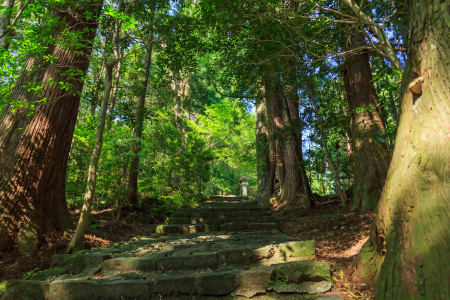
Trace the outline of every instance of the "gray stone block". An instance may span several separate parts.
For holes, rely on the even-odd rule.
[[[6,288],[5,293],[2,300],[47,300],[46,296],[49,290],[49,284],[45,282],[30,280],[10,280],[6,282]]]
[[[199,293],[203,295],[215,295],[215,296],[231,294],[238,286],[237,278],[238,272],[236,271],[229,271],[225,272],[220,272],[210,273],[204,274],[199,277]]]

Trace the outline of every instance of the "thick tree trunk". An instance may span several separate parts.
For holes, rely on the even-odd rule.
[[[137,140],[133,149],[133,151],[135,154],[131,159],[129,175],[128,196],[127,194],[128,202],[133,206],[137,205],[138,176],[139,160],[140,144],[140,140],[142,136],[144,116],[144,109],[151,64],[151,60],[153,45],[153,18],[154,12],[153,10],[149,26],[150,30],[147,41],[146,48],[146,54],[144,66],[144,70],[142,75],[141,88],[141,94],[138,100],[137,105],[137,113],[136,124],[134,132]]]
[[[270,165],[269,156],[269,135],[266,124],[267,118],[265,106],[264,102],[260,102],[256,108],[256,142],[257,164],[258,189],[257,192],[256,199],[261,205],[265,206],[269,205],[267,201],[268,197],[267,195],[269,186]]]
[[[0,247],[2,251],[17,244],[21,252],[31,253],[35,251],[38,241],[43,241],[47,232],[61,232],[72,227],[65,196],[65,179],[67,163],[83,85],[79,75],[72,77],[62,74],[69,70],[80,71],[83,75],[88,68],[91,49],[97,26],[96,17],[86,20],[84,11],[89,10],[97,16],[103,3],[96,2],[84,8],[72,9],[59,9],[53,16],[61,24],[55,30],[53,37],[59,43],[50,47],[48,51],[54,58],[53,63],[46,62],[37,58],[28,58],[25,64],[25,71],[18,78],[0,120],[0,193]],[[61,47],[68,32],[81,34],[77,49]],[[12,100],[22,101],[30,106],[37,105],[36,109],[31,116],[28,108],[13,109]],[[44,84],[40,94],[35,94],[26,87],[27,83]],[[48,84],[50,79],[56,82],[64,82],[70,84],[70,90],[61,89],[58,84]],[[68,31],[63,35],[64,30]]]
[[[305,172],[301,153],[301,138],[298,137],[299,127],[299,110],[296,89],[291,88],[292,90],[288,92],[288,97],[282,100],[282,110],[283,122],[285,129],[284,139],[285,157],[285,170],[284,193],[281,201],[289,205],[297,205],[304,208],[311,207],[311,195],[306,177],[307,176],[303,176],[302,171]]]
[[[2,51],[6,51],[9,49],[10,43],[9,41],[10,33],[8,33],[9,29],[8,27],[11,25],[11,20],[12,10],[15,4],[15,0],[4,0],[2,6],[8,10],[6,11],[2,11],[0,14],[0,52]]]
[[[377,106],[378,102],[377,94],[373,84],[372,71],[369,64],[369,58],[367,52],[362,52],[344,57],[344,80],[350,112],[350,121],[354,155],[354,175],[352,204],[351,205],[352,209],[359,208],[370,210],[375,209],[383,187],[389,165],[389,158],[387,141],[382,142],[373,138],[381,133],[385,136],[385,128],[382,116]],[[345,47],[349,50],[353,50],[364,45],[364,36],[358,32],[354,32],[350,37],[349,44]],[[365,109],[361,112],[356,112],[356,108]]]
[[[450,288],[449,281],[450,267],[449,258],[450,248],[448,227],[450,223],[450,170],[449,166],[450,158],[450,99],[448,94],[450,89],[450,5],[449,1],[431,0],[408,1],[410,29],[407,61],[401,84],[401,110],[395,148],[384,189],[381,196],[369,239],[360,255],[360,262],[367,268],[360,268],[360,273],[369,279],[378,278],[376,299],[450,299]],[[377,266],[381,264],[379,274]],[[373,261],[379,262],[373,265]]]
[[[274,191],[275,181],[278,180],[280,187],[280,197],[282,197],[284,190],[283,192],[285,174],[284,165],[284,151],[281,138],[283,126],[282,117],[282,97],[280,91],[279,79],[276,83],[272,82],[266,81],[265,85],[266,95],[266,102],[268,115],[269,131],[269,141],[270,167],[268,191],[267,197],[270,200]],[[272,80],[275,78],[271,77],[269,78]]]

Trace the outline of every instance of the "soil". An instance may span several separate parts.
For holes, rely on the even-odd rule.
[[[359,279],[356,273],[356,263],[355,258],[364,243],[368,238],[369,228],[373,213],[368,212],[352,211],[348,208],[344,208],[335,201],[311,210],[289,207],[277,206],[273,207],[274,215],[280,219],[279,230],[286,234],[301,240],[315,239],[316,243],[316,260],[328,263],[332,267],[335,284],[329,294],[339,294],[345,299],[369,300],[374,298],[374,287],[370,284]],[[94,247],[104,247],[116,242],[129,240],[133,237],[151,234],[155,227],[163,222],[163,218],[150,216],[147,210],[123,212],[118,219],[115,211],[111,209],[92,211],[91,226],[88,230],[85,245],[87,249]],[[48,236],[44,245],[35,255],[27,256],[22,256],[16,251],[2,253],[0,261],[0,283],[6,280],[23,278],[35,270],[41,270],[49,268],[53,254],[65,253],[71,237],[64,237],[56,236]],[[76,226],[79,215],[79,209],[71,212],[74,226]]]

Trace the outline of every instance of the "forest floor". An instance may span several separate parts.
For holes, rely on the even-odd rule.
[[[274,216],[280,217],[279,230],[288,235],[300,240],[307,240],[314,239],[316,243],[316,259],[327,263],[332,267],[335,284],[329,294],[339,294],[345,299],[369,300],[373,299],[374,289],[372,285],[359,281],[356,272],[356,264],[355,257],[368,237],[370,223],[373,215],[367,212],[352,211],[335,203],[331,203],[312,210],[279,206],[273,207]],[[105,247],[112,243],[123,241],[127,241],[136,236],[149,235],[158,224],[162,223],[162,219],[158,223],[150,224],[148,210],[125,213],[116,223],[116,213],[111,209],[92,211],[92,222],[93,226],[88,228],[86,247]],[[49,268],[53,254],[65,253],[70,238],[48,236],[47,245],[31,256],[21,256],[15,251],[2,254],[0,261],[0,288],[5,280],[18,279],[25,278],[35,271]],[[71,212],[74,225],[76,225],[80,210],[75,210]]]

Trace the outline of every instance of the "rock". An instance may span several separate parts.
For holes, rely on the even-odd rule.
[[[175,275],[170,273],[168,274],[163,274],[155,276],[153,279],[154,280],[153,291],[160,294],[165,295],[174,294],[172,293],[181,294],[187,294],[192,295],[198,293],[198,288],[196,284],[196,278],[195,274],[191,273]]]
[[[6,288],[3,300],[47,300],[46,296],[49,290],[49,284],[45,282],[38,281],[32,280],[9,280],[6,284]]]
[[[323,296],[312,299],[310,300],[343,300],[343,298],[342,298],[338,295],[326,295],[328,296]]]
[[[270,230],[277,229],[277,224],[275,223],[249,223],[248,226],[248,230],[254,230],[252,231],[261,230]]]
[[[112,259],[105,261],[102,265],[102,269],[110,270],[123,271],[142,271],[146,272],[151,271],[155,271],[157,268],[156,263],[156,259],[148,258],[124,257],[120,257],[118,258]]]
[[[267,246],[255,249],[252,250],[252,258],[255,259],[259,260],[264,258],[266,259],[272,257],[274,253],[274,247],[271,245],[267,245]]]
[[[68,272],[73,274],[77,274],[81,273],[84,269],[96,267],[101,265],[105,261],[112,258],[111,254],[106,254],[102,253],[100,254],[90,253],[88,254],[58,254],[54,255],[52,261],[51,266],[52,268],[56,267],[65,268]]]
[[[327,291],[331,289],[331,284],[332,283],[323,281],[321,282],[304,282],[300,284],[290,283],[281,285],[277,285],[273,286],[273,290],[278,293],[302,293],[313,294],[322,293]]]
[[[147,280],[115,280],[111,281],[107,280],[59,280],[51,283],[50,286],[49,300],[111,300],[115,299],[128,300],[148,300],[152,292],[151,282]]]
[[[315,256],[315,243],[314,239],[309,241],[295,241],[278,244],[277,247],[279,251],[279,258],[285,262],[302,260],[307,259],[313,259]]]
[[[239,274],[237,279],[239,287],[235,291],[231,293],[231,296],[244,296],[249,298],[259,293],[265,293],[269,289],[271,285],[270,281],[273,275],[274,275],[274,271],[269,267],[260,268],[249,270],[241,271]]]
[[[272,265],[272,266],[276,273],[276,276],[280,278],[285,278],[287,277],[290,282],[299,284],[305,282],[327,282],[332,283],[331,272],[330,268],[327,264],[323,262],[313,261],[297,261],[293,262]]]
[[[250,248],[241,246],[235,246],[237,247],[227,248],[219,251],[220,266],[221,265],[235,265],[246,266],[250,265],[252,252]]]
[[[238,271],[227,271],[225,272],[219,272],[204,274],[199,277],[199,293],[203,295],[213,295],[217,296],[222,295],[227,295],[233,292],[238,286],[237,279]]]
[[[44,281],[48,280],[52,280],[65,273],[66,273],[66,269],[61,267],[57,268],[53,268],[41,271],[36,273],[32,275],[30,279],[33,280]]]
[[[207,269],[217,269],[219,266],[219,261],[217,253],[196,253],[192,255],[188,255],[167,257],[158,258],[157,260],[158,268],[161,268],[167,271],[174,270],[184,270]]]

